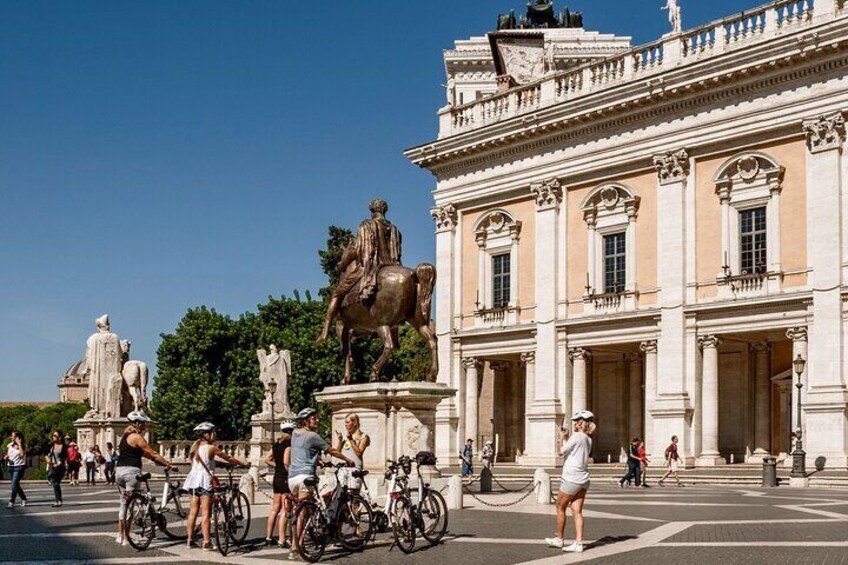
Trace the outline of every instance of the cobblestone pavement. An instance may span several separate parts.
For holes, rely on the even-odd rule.
[[[450,513],[449,534],[442,545],[430,547],[421,539],[412,555],[404,555],[396,548],[392,549],[390,536],[379,536],[374,546],[354,556],[329,550],[323,561],[359,565],[378,565],[401,562],[412,565],[461,562],[466,564],[507,565],[515,564],[554,565],[581,562],[610,564],[639,562],[661,563],[811,563],[848,565],[848,491],[831,490],[753,489],[715,487],[624,489],[603,485],[592,488],[586,503],[586,552],[575,555],[549,549],[540,540],[554,531],[554,508],[536,504],[532,496],[516,506],[493,508],[466,496],[466,509]],[[51,490],[46,484],[25,484],[31,502],[26,508],[0,509],[0,561],[11,561],[107,564],[158,563],[225,563],[261,565],[287,559],[287,551],[261,547],[268,504],[256,504],[248,544],[226,557],[158,539],[146,553],[113,543],[118,492],[109,487],[65,487],[66,507],[51,509]],[[507,503],[518,499],[522,493],[482,494],[484,502]],[[570,522],[566,536],[574,535]]]

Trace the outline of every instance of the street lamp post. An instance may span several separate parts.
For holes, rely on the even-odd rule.
[[[274,410],[276,401],[275,396],[277,385],[275,380],[271,379],[268,383],[268,390],[271,396],[270,398],[271,414],[271,442],[273,446],[275,439],[275,428],[274,417],[275,415]]]
[[[803,373],[806,361],[799,353],[793,362],[794,370],[797,376],[797,381],[795,385],[797,392],[797,409],[796,429],[795,434],[796,438],[795,445],[792,456],[793,460],[792,470],[790,476],[794,478],[803,478],[806,476],[805,467],[805,459],[806,455],[803,450],[802,439],[801,412],[801,390],[803,386],[801,382],[801,374]]]

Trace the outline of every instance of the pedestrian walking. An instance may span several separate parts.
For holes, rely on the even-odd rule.
[[[295,421],[284,421],[281,425],[281,434],[273,445],[271,450],[265,458],[265,464],[274,469],[273,480],[273,497],[271,509],[268,516],[266,528],[266,546],[271,546],[274,542],[273,538],[274,526],[279,517],[279,530],[277,544],[281,547],[288,547],[289,543],[286,536],[288,516],[293,507],[291,494],[288,484],[288,465],[290,461],[291,434],[296,426]]]
[[[211,541],[211,497],[213,486],[219,480],[214,476],[216,457],[233,465],[245,465],[245,463],[228,455],[215,445],[216,433],[216,426],[208,422],[203,422],[194,428],[194,432],[199,436],[190,450],[190,458],[192,466],[185,480],[183,488],[192,494],[190,511],[187,522],[189,536],[187,542],[188,547],[196,547],[193,539],[196,522],[199,514],[201,525],[201,532],[203,540],[202,549],[208,551],[212,551],[217,549]]]
[[[493,465],[494,455],[494,450],[492,441],[486,441],[486,442],[481,452],[481,458],[483,462],[483,467],[491,470]]]
[[[106,446],[106,452],[104,456],[104,471],[105,479],[107,484],[115,484],[115,465],[118,458],[118,455],[112,443],[107,441]]]
[[[640,439],[639,445],[637,449],[638,454],[640,463],[641,477],[641,485],[644,489],[650,487],[647,483],[647,471],[649,460],[646,454],[645,441]]]
[[[672,474],[673,474],[678,487],[682,487],[683,485],[679,476],[678,467],[679,456],[677,446],[678,440],[678,436],[672,436],[671,442],[665,451],[664,455],[667,467],[667,470],[658,482],[661,487],[664,486],[664,481]]]
[[[588,463],[592,448],[592,440],[590,436],[594,433],[596,426],[593,413],[587,410],[581,410],[573,415],[570,428],[564,424],[560,429],[558,444],[564,459],[559,491],[557,495],[557,528],[556,537],[544,539],[550,547],[560,548],[565,552],[583,552],[584,519],[582,513],[586,495],[590,485],[590,477]],[[563,541],[566,523],[566,511],[569,507],[571,511],[575,526],[575,541],[567,547]]]
[[[67,464],[69,447],[65,443],[64,437],[60,431],[54,431],[51,436],[51,445],[48,452],[45,456],[45,460],[47,463],[47,479],[53,487],[55,501],[52,507],[59,507],[63,506],[63,500],[61,487],[61,483],[64,478],[67,471]]]
[[[27,497],[20,485],[26,466],[26,444],[23,434],[19,431],[13,431],[10,438],[10,442],[7,447],[7,451],[3,458],[7,462],[11,485],[11,496],[7,508],[14,509],[16,500],[19,495],[21,502],[20,504],[23,508],[27,503]]]
[[[81,466],[81,455],[77,443],[73,440],[69,440],[67,448],[67,472],[70,485],[79,485],[79,473]]]
[[[639,457],[638,448],[640,441],[639,437],[633,437],[628,452],[627,461],[628,471],[619,481],[619,486],[623,489],[624,483],[634,479],[636,488],[641,485],[641,461]]]
[[[118,515],[116,543],[123,545],[128,545],[129,527],[127,520],[127,502],[132,492],[139,490],[140,484],[137,478],[142,472],[142,458],[147,458],[167,468],[173,468],[172,464],[166,460],[152,449],[143,435],[152,420],[142,411],[131,411],[127,416],[129,424],[119,442],[120,455],[116,464],[116,482],[120,496]]]
[[[469,438],[460,453],[461,463],[461,476],[464,478],[473,475],[473,439]]]
[[[95,446],[91,446],[86,452],[83,457],[86,473],[86,485],[96,485],[95,475],[97,464],[97,455],[95,451]]]

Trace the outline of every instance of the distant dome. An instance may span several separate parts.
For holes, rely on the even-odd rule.
[[[65,372],[62,379],[80,379],[84,377],[87,371],[87,364],[84,358],[70,366]]]

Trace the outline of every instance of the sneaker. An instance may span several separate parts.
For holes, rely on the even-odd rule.
[[[562,548],[564,552],[568,552],[581,553],[584,551],[584,547],[582,543],[575,542],[570,545]]]
[[[658,485],[661,487],[664,487],[664,485],[663,481],[658,481]]]
[[[123,538],[119,536],[115,538],[115,542],[120,545],[123,541]]]
[[[27,500],[22,500],[20,504],[21,507],[26,507],[27,505]]]
[[[545,543],[550,547],[559,548],[563,548],[564,542],[562,538],[556,537],[551,538],[545,538]]]
[[[288,555],[288,560],[292,560],[295,561],[299,560],[299,555],[295,550],[291,550]]]
[[[121,543],[122,546],[129,546],[129,544],[128,539],[124,538]]]
[[[15,505],[13,502],[8,502],[7,504],[7,508],[12,509],[16,506]]]
[[[269,537],[270,538],[265,538],[265,546],[268,547],[274,545],[274,539]]]
[[[187,541],[187,548],[190,549],[198,547],[196,542],[192,539],[188,540]]]
[[[216,551],[217,549],[215,545],[210,541],[211,542],[204,543],[202,547],[203,551]]]

